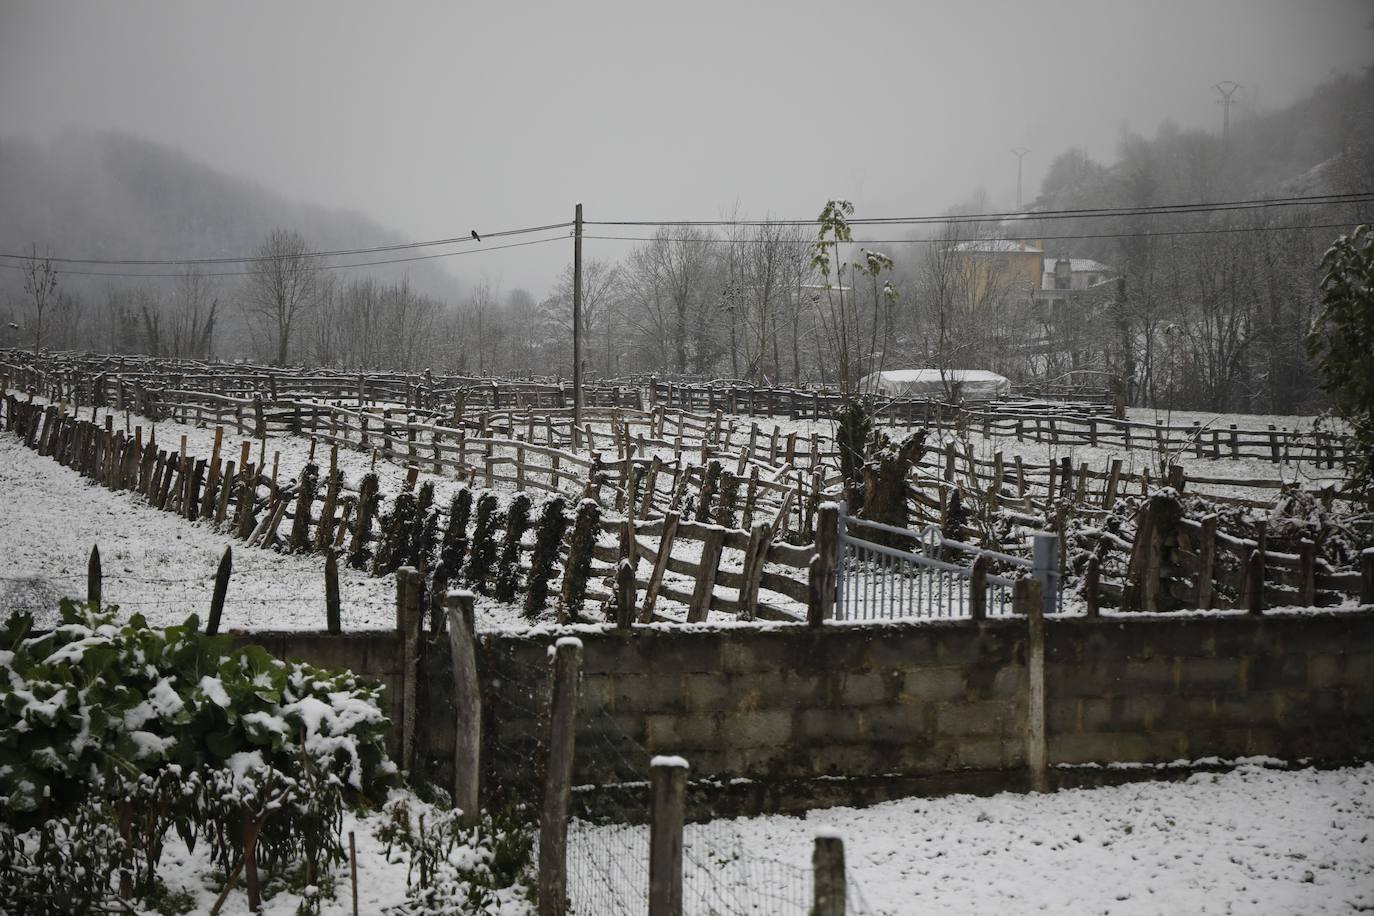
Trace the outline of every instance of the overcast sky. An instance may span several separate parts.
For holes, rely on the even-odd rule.
[[[1016,161],[1008,149],[1024,145],[1028,200],[1053,155],[1075,145],[1110,161],[1123,124],[1150,135],[1167,116],[1186,128],[1220,124],[1213,83],[1235,79],[1267,109],[1285,105],[1334,73],[1374,63],[1374,6],[1367,0],[1083,0],[815,3],[683,2],[433,3],[165,2],[0,2],[0,133],[47,136],[65,127],[118,128],[179,146],[190,154],[298,199],[361,211],[415,240],[565,221],[580,200],[589,219],[710,218],[735,205],[752,215],[814,217],[827,197],[850,197],[864,217],[938,212],[984,186],[999,206],[1015,203]],[[447,266],[466,281],[484,273],[507,288],[521,284],[542,295],[571,250],[558,243],[452,260]],[[625,243],[588,242],[588,256],[619,257]]]

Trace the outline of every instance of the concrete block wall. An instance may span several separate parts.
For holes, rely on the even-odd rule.
[[[1051,763],[1164,762],[1180,759],[1265,755],[1287,760],[1341,761],[1374,758],[1374,616],[1370,613],[1285,614],[1277,612],[1260,616],[1161,616],[1051,621],[1046,638],[1046,712]]]
[[[678,753],[690,761],[694,778],[743,779],[758,787],[784,786],[792,798],[861,802],[909,790],[1018,788],[1025,785],[1027,704],[1027,624],[1019,619],[882,624],[773,625],[756,628],[636,627],[630,631],[578,629],[584,648],[574,785],[602,785],[645,780],[648,754]],[[1049,764],[1163,763],[1181,759],[1259,755],[1327,763],[1374,758],[1374,610],[1212,615],[1139,615],[1048,620],[1046,629],[1045,700]],[[561,632],[530,635],[481,633],[477,657],[483,704],[484,799],[500,799],[538,787],[542,771],[549,647]],[[387,686],[388,715],[400,722],[401,645],[394,633],[330,635],[285,633],[251,636],[274,652],[381,678]],[[454,737],[453,678],[446,635],[422,641],[416,774],[448,786]],[[753,807],[787,807],[777,795]]]

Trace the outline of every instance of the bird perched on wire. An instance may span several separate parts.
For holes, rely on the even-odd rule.
[[[478,233],[474,229],[471,232],[471,237],[476,241],[480,243],[482,240]]]

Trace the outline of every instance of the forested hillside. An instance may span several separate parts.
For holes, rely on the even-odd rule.
[[[297,203],[245,179],[223,173],[172,148],[127,134],[70,132],[42,143],[20,137],[0,137],[0,253],[26,253],[35,245],[39,253],[107,259],[228,258],[254,252],[274,228],[283,227],[299,232],[312,248],[322,250],[381,245],[408,240],[361,214]],[[408,275],[412,286],[430,295],[452,296],[458,281],[432,265],[420,262],[389,270],[377,268],[379,277],[391,281]],[[106,280],[67,272],[62,286],[87,298],[110,285]],[[0,278],[0,290],[19,288],[13,276]],[[96,267],[84,266],[73,270],[96,271]]]
[[[1051,369],[1089,363],[1129,378],[1136,402],[1186,407],[1283,413],[1308,409],[1319,400],[1301,344],[1317,305],[1317,264],[1332,240],[1351,225],[1374,220],[1374,206],[1366,202],[1335,205],[1227,209],[1200,214],[1027,221],[1014,234],[1045,239],[1046,250],[1093,258],[1118,269],[1125,280],[1124,301],[1105,296],[1094,313],[1076,316]],[[1217,132],[1183,131],[1166,122],[1152,140],[1129,132],[1122,137],[1115,162],[1097,163],[1075,149],[1055,158],[1032,209],[1039,211],[1137,207],[1358,193],[1374,190],[1374,70],[1339,78],[1288,109],[1234,118],[1228,138]]]

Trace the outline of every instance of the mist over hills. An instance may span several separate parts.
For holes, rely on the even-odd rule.
[[[313,250],[365,247],[413,241],[361,214],[297,202],[246,179],[222,172],[172,147],[124,133],[66,131],[42,143],[26,137],[0,137],[0,253],[27,253],[32,244],[57,256],[128,259],[235,257],[252,253],[273,228],[282,227],[299,231]],[[341,278],[367,273],[386,283],[407,278],[415,290],[452,302],[459,292],[459,281],[434,262],[420,261],[337,271]],[[63,281],[78,289],[105,286],[112,278],[84,277],[66,271]],[[174,274],[179,268],[107,268],[74,264],[72,271],[141,271]],[[5,271],[3,286],[17,288],[17,272]],[[238,265],[209,265],[207,271],[243,269]],[[158,280],[135,279],[117,282],[158,285]],[[406,256],[402,253],[353,260]]]

